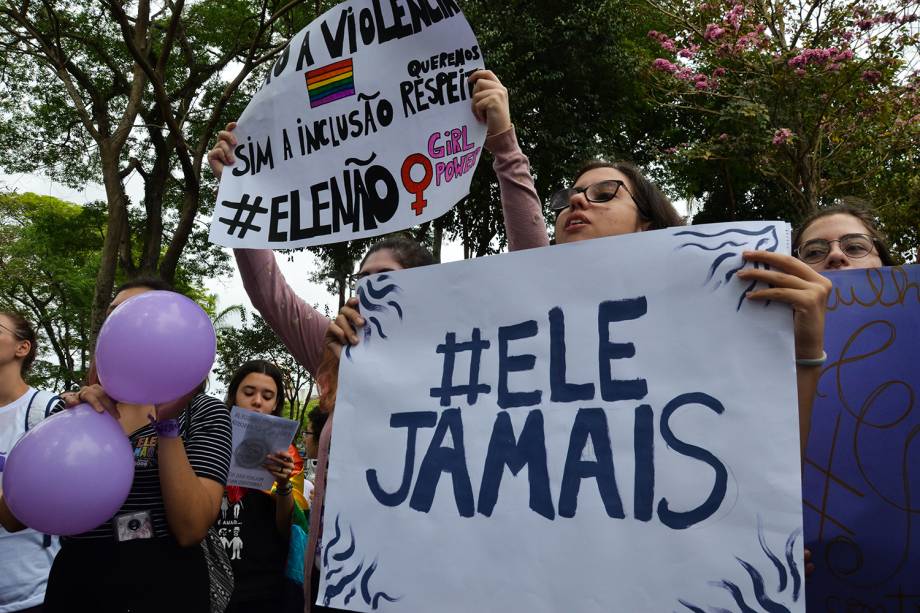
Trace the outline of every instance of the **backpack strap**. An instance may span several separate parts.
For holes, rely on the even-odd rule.
[[[64,401],[60,395],[52,395],[47,402],[44,414],[44,418],[48,417],[57,409],[61,409],[64,405]]]
[[[41,421],[46,418],[60,406],[64,403],[60,396],[47,392],[36,390],[30,399],[26,412],[25,432],[29,430]],[[38,404],[40,407],[42,402],[45,404],[43,412],[39,415],[33,411],[33,405]]]
[[[30,419],[34,402],[41,392],[40,390],[36,390],[30,398],[26,409],[24,429],[27,433],[32,425]],[[45,407],[42,419],[47,418],[56,407],[64,401],[57,395],[51,395]],[[48,534],[43,534],[42,544],[44,548],[50,548],[53,543],[53,537]]]
[[[24,431],[28,431],[31,425],[30,421],[32,406],[36,397],[40,393],[39,390],[36,390],[29,399],[25,414]]]

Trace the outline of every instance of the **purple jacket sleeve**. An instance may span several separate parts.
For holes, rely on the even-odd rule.
[[[504,132],[487,138],[484,146],[494,155],[493,168],[498,179],[506,231],[510,251],[541,247],[549,245],[547,230],[540,200],[535,188],[530,171],[529,161],[519,147],[513,126]]]
[[[315,376],[323,355],[324,345],[324,335],[330,321],[297,295],[287,283],[276,262],[274,252],[267,249],[233,249],[244,286],[252,303],[299,363]]]

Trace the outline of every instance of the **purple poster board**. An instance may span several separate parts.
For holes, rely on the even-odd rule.
[[[820,380],[806,455],[804,477],[804,523],[806,547],[811,548],[816,569],[806,582],[808,611],[826,612],[892,612],[920,610],[920,265],[832,273],[827,276],[835,283],[828,305],[826,344],[828,359]]]

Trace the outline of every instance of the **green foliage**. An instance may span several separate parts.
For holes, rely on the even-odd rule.
[[[658,161],[670,183],[686,197],[697,200],[702,208],[695,221],[780,217],[795,222],[843,195],[862,196],[876,205],[896,251],[906,254],[920,246],[916,229],[920,223],[920,203],[917,196],[917,155],[920,150],[920,74],[910,60],[917,52],[920,7],[914,2],[861,0],[845,3],[827,3],[820,0],[744,0],[659,3],[647,0],[671,21],[664,32],[649,32],[649,42],[659,57],[649,65],[648,78],[655,86],[660,105],[679,118]]]
[[[215,182],[201,172],[203,159],[216,131],[239,114],[264,73],[295,32],[307,24],[323,6],[322,2],[275,3],[268,0],[215,0],[159,4],[93,0],[0,3],[0,147],[4,152],[0,166],[11,172],[43,172],[62,184],[77,187],[93,180],[104,185],[107,196],[107,227],[96,272],[90,330],[97,331],[118,269],[126,275],[156,274],[182,285],[178,272],[183,267],[191,278],[228,271],[226,252],[208,243],[204,218],[213,200]],[[124,187],[127,180],[143,187],[142,201],[131,202]]]
[[[301,401],[304,395],[309,402],[313,392],[315,382],[309,372],[299,363],[294,358],[264,320],[257,315],[253,316],[251,324],[248,316],[243,311],[241,327],[226,327],[218,329],[217,364],[215,371],[225,386],[229,384],[231,378],[244,362],[256,359],[266,360],[278,366],[282,373],[285,387],[285,395],[286,409],[291,418],[302,423],[305,415],[306,405]]]
[[[98,268],[106,227],[106,212],[103,203],[91,203],[82,206],[51,197],[32,194],[0,193],[0,309],[19,311],[36,326],[39,337],[39,358],[30,374],[30,382],[48,389],[64,389],[84,381],[91,354],[89,333],[95,272]],[[210,312],[214,311],[215,297],[203,290],[201,274],[181,268],[177,271],[176,288],[195,300]],[[126,281],[124,274],[116,278],[117,284]]]
[[[88,366],[87,335],[95,269],[98,265],[105,223],[105,212],[99,204],[80,206],[51,197],[32,194],[0,194],[0,309],[20,311],[35,325],[40,335],[39,356],[54,356],[54,361],[41,360],[35,365],[30,381],[51,389],[65,388],[82,379]]]
[[[546,196],[563,186],[582,163],[596,157],[649,161],[647,153],[663,118],[647,95],[641,75],[646,61],[645,50],[634,43],[660,22],[660,16],[631,0],[578,1],[561,4],[547,0],[496,3],[485,0],[468,0],[462,6],[484,52],[487,67],[495,72],[509,90],[512,116],[522,148],[531,161],[538,193]],[[492,253],[505,242],[497,183],[485,159],[474,179],[469,199],[438,222],[449,237],[462,240],[468,256]]]

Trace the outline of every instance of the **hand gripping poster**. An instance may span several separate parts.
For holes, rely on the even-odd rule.
[[[224,246],[283,248],[310,246],[384,234],[429,221],[445,213],[466,195],[485,141],[485,126],[474,118],[468,76],[484,66],[482,54],[471,29],[455,0],[354,0],[334,6],[292,39],[237,122],[235,163],[223,172],[210,231],[210,241]]]
[[[746,248],[789,253],[789,226],[771,221],[673,228],[369,276],[357,289],[366,323],[360,343],[342,354],[319,557],[320,584],[315,602],[346,610],[421,613],[585,613],[685,611],[804,612],[801,480],[792,311],[786,304],[745,300],[753,284],[736,277]]]

